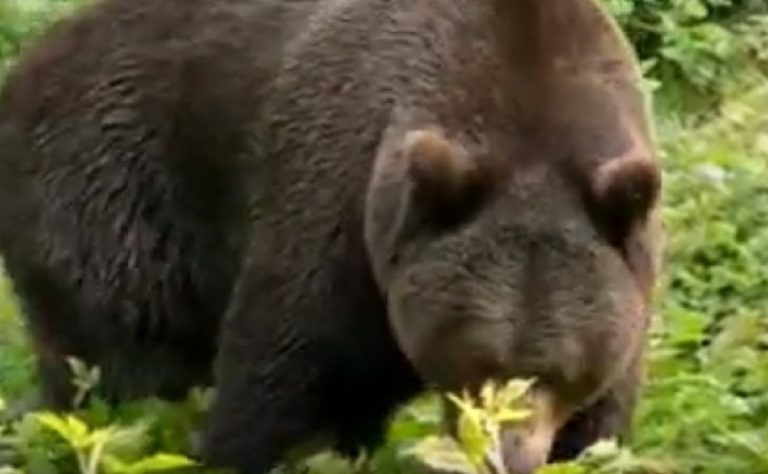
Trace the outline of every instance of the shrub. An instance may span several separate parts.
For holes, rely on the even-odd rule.
[[[768,3],[757,0],[604,0],[615,14],[635,47],[649,76],[660,86],[659,99],[665,111],[705,111],[718,107],[725,94],[752,82],[765,70],[768,51]]]

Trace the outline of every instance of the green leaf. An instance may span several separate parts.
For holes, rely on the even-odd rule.
[[[502,409],[494,415],[495,420],[499,423],[513,423],[523,421],[529,418],[532,414],[532,410],[526,409]]]
[[[487,450],[492,447],[491,444],[492,439],[486,431],[481,414],[477,412],[472,413],[468,412],[464,412],[459,416],[458,431],[458,436],[461,447],[472,464],[477,467],[484,465]]]
[[[50,412],[45,412],[36,414],[35,419],[44,426],[52,430],[69,443],[72,447],[78,448],[89,442],[89,431],[87,426],[81,421],[72,415],[60,416]]]
[[[585,456],[596,458],[609,458],[618,455],[620,451],[620,447],[617,441],[613,439],[603,439],[596,442],[586,449]]]
[[[536,474],[588,474],[589,472],[587,468],[575,462],[570,462],[568,463],[557,463],[544,466],[536,471]]]
[[[502,387],[498,394],[499,404],[504,407],[511,407],[516,402],[520,401],[531,389],[535,381],[532,379],[512,379]]]
[[[104,458],[104,465],[108,473],[113,474],[143,474],[197,466],[196,462],[184,456],[172,454],[158,453],[135,462],[129,463],[110,455]]]
[[[108,448],[108,453],[124,457],[129,457],[138,455],[146,448],[150,440],[149,431],[149,424],[145,422],[140,422],[128,427],[113,428]]]
[[[464,474],[481,474],[474,464],[452,438],[432,436],[429,436],[420,442],[413,448],[411,448],[408,452],[433,469],[440,471],[453,472]]]

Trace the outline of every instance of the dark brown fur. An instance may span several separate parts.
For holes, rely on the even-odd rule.
[[[280,36],[293,34],[291,28],[315,2],[258,2],[250,0],[106,0],[53,27],[38,43],[28,48],[0,94],[0,252],[24,306],[39,359],[45,399],[57,407],[68,406],[74,390],[63,358],[70,354],[102,367],[101,393],[111,400],[149,395],[179,398],[193,385],[209,383],[216,332],[242,258],[247,210],[244,179],[255,164],[244,159],[249,125],[257,114],[263,90],[281,58]]]
[[[305,35],[290,44],[290,53],[271,93],[261,137],[267,169],[255,189],[265,211],[255,226],[255,245],[224,329],[217,400],[207,441],[207,457],[257,474],[276,461],[283,450],[312,433],[368,433],[363,415],[339,421],[338,412],[385,413],[399,401],[394,393],[387,399],[381,389],[395,386],[392,374],[407,374],[406,367],[389,366],[383,319],[387,313],[397,341],[424,383],[441,389],[472,385],[488,377],[535,376],[553,394],[562,420],[576,416],[559,435],[553,456],[570,456],[601,436],[617,435],[625,430],[642,374],[639,359],[648,320],[649,285],[655,273],[659,169],[654,165],[644,100],[631,59],[622,41],[591,1],[555,0],[422,1],[331,1],[314,17]],[[408,132],[424,129],[443,136],[446,144],[425,148],[450,161],[446,167],[409,167]],[[647,192],[615,222],[608,197],[624,200],[620,183],[612,184],[610,176],[637,178]],[[488,174],[484,193],[453,178],[465,153]],[[601,172],[605,164],[628,155],[630,164],[642,160],[653,173]],[[542,459],[510,459],[510,464],[526,472]],[[291,394],[267,395],[285,384],[297,387]],[[434,186],[440,175],[450,177],[444,188]],[[355,396],[337,400],[339,386]],[[464,200],[455,200],[456,189],[464,189]],[[366,364],[349,364],[364,353]],[[256,400],[244,408],[242,399]],[[366,240],[359,235],[364,222]]]
[[[650,294],[657,270],[659,176],[634,63],[621,37],[592,0],[319,0],[306,17],[289,15],[296,2],[111,0],[31,53],[0,101],[1,194],[0,242],[41,344],[55,355],[75,350],[97,362],[119,358],[139,367],[176,372],[180,361],[205,346],[195,372],[205,373],[219,314],[228,305],[216,370],[217,394],[205,436],[204,459],[252,474],[263,474],[293,447],[328,436],[342,453],[377,444],[390,412],[425,387],[445,389],[472,387],[489,378],[536,377],[557,433],[550,458],[570,457],[598,438],[625,432],[640,385]],[[536,446],[518,438],[510,441],[506,462],[515,474],[528,474],[547,457],[552,440],[535,432]],[[237,4],[242,9],[218,23],[208,11]],[[89,100],[105,76],[116,78],[98,101]],[[169,360],[129,351],[137,339],[143,351],[161,351]],[[180,388],[205,376],[171,378]],[[142,73],[124,76],[123,60]],[[189,284],[169,284],[168,273]],[[147,20],[117,22],[121,15]]]

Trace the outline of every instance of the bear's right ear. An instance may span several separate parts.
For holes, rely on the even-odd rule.
[[[432,223],[448,225],[462,220],[467,217],[467,213],[474,209],[489,186],[489,178],[477,160],[473,159],[464,147],[451,141],[438,131],[421,129],[407,132],[402,140],[401,157],[405,162],[407,173],[413,186],[413,193],[411,205],[418,207],[420,218]]]

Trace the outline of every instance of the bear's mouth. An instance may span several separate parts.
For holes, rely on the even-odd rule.
[[[535,386],[525,395],[528,415],[525,419],[503,424],[499,429],[497,441],[485,455],[485,462],[488,472],[495,474],[533,474],[548,462],[558,433],[569,417],[569,411],[547,390]],[[448,432],[453,436],[458,436],[458,426],[459,410],[448,399],[443,399]]]
[[[500,435],[500,461],[508,474],[533,474],[541,467],[546,464],[559,428],[564,424],[565,414],[553,396],[546,391],[539,389],[533,389],[529,396],[529,406],[531,411],[529,417],[523,421],[502,428]]]
[[[534,429],[517,427],[503,430],[501,434],[501,460],[507,474],[533,474],[547,462],[554,439],[556,430],[542,429],[535,426]]]

